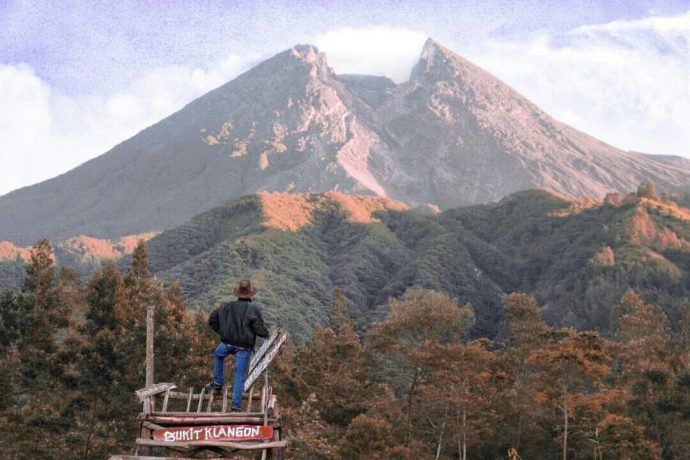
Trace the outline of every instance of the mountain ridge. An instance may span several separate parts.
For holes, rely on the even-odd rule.
[[[572,196],[599,196],[613,190],[623,192],[650,178],[661,190],[677,191],[690,186],[690,164],[667,157],[657,161],[644,155],[620,151],[558,122],[489,73],[430,39],[425,45],[408,82],[397,85],[384,77],[337,75],[328,65],[325,54],[312,45],[300,45],[275,55],[96,158],[56,178],[0,196],[0,215],[13,217],[0,220],[0,239],[27,246],[44,237],[59,240],[82,234],[104,239],[172,228],[204,210],[247,194],[268,191],[299,193],[336,191],[344,193],[386,196],[413,207],[430,204],[442,209],[495,201],[518,190],[543,187]]]
[[[385,316],[388,298],[401,296],[410,287],[434,289],[473,306],[477,316],[476,335],[493,336],[499,331],[503,295],[513,292],[532,293],[543,306],[542,316],[552,324],[611,332],[610,310],[630,287],[665,309],[673,324],[684,298],[690,297],[690,211],[667,197],[658,198],[643,187],[636,193],[609,196],[604,200],[565,197],[548,190],[519,191],[496,203],[457,208],[438,213],[417,211],[385,197],[347,195],[333,192],[299,194],[259,193],[232,200],[198,215],[183,224],[153,237],[148,243],[150,270],[165,283],[177,282],[190,305],[206,309],[227,299],[236,280],[249,277],[260,287],[260,298],[268,320],[288,328],[300,341],[310,336],[313,325],[325,323],[335,287],[341,289],[360,328],[365,329]],[[104,260],[92,257],[83,250],[92,247],[107,255],[103,245],[84,238],[53,245],[59,266],[73,267],[84,278]],[[19,289],[24,275],[16,259],[0,263],[0,286]],[[121,254],[116,265],[125,272],[131,257]]]

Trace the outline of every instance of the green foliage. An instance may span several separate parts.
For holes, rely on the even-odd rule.
[[[282,405],[286,433],[292,443],[287,458],[496,458],[514,446],[523,458],[556,458],[564,449],[569,458],[586,458],[594,449],[605,458],[679,458],[690,446],[688,350],[686,324],[690,309],[685,303],[678,313],[684,322],[673,336],[663,311],[630,290],[612,308],[612,323],[616,325],[616,340],[608,341],[595,333],[551,328],[540,316],[541,308],[533,297],[517,293],[504,296],[506,342],[492,344],[488,339],[470,340],[468,336],[476,317],[472,309],[437,291],[410,289],[399,299],[389,299],[387,316],[370,328],[363,344],[355,332],[350,301],[336,288],[326,327],[317,325],[312,337],[295,349],[290,343],[272,370]],[[0,447],[6,456],[103,458],[115,452],[127,452],[138,432],[135,417],[140,408],[131,393],[143,384],[143,325],[146,306],[153,303],[156,323],[156,379],[197,386],[206,382],[214,340],[202,310],[188,310],[180,284],[164,287],[149,275],[146,248],[142,246],[124,278],[111,263],[92,275],[83,290],[74,275],[65,271],[55,278],[47,245],[36,245],[26,293],[5,292],[0,299]],[[37,330],[46,335],[53,349],[38,351],[31,345]],[[62,318],[66,303],[85,307],[83,315]],[[53,321],[39,321],[38,314],[47,314]]]
[[[293,458],[477,458],[498,458],[515,446],[523,458],[590,457],[594,449],[604,458],[682,458],[690,447],[690,302],[689,222],[674,202],[644,196],[603,206],[583,207],[544,192],[525,192],[493,205],[460,209],[433,216],[404,212],[383,212],[371,223],[353,223],[335,202],[314,210],[308,224],[291,232],[263,225],[253,197],[217,209],[136,249],[124,276],[111,263],[94,272],[83,287],[74,272],[55,269],[50,245],[42,241],[33,248],[22,291],[0,294],[0,448],[6,457],[66,457],[99,458],[129,449],[138,429],[134,419],[140,408],[132,396],[133,390],[142,386],[146,306],[154,306],[156,326],[156,379],[197,386],[207,382],[215,338],[207,325],[205,309],[228,298],[237,279],[250,277],[260,289],[257,296],[269,323],[285,326],[298,344],[288,344],[273,369]],[[596,327],[603,335],[583,329]]]

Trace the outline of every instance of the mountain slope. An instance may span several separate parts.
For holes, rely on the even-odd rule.
[[[325,55],[310,45],[297,46],[269,59],[100,156],[59,177],[0,197],[0,216],[12,216],[0,220],[0,239],[27,246],[44,237],[60,240],[81,234],[105,238],[170,228],[229,199],[260,191],[321,192],[333,190],[345,193],[386,196],[413,206],[430,203],[446,209],[462,205],[495,201],[515,191],[541,186],[570,196],[601,196],[609,190],[625,191],[650,178],[661,190],[678,191],[690,185],[690,168],[686,162],[620,151],[552,119],[502,82],[432,40],[427,41],[408,82],[398,85],[383,77],[336,75],[327,65]]]
[[[355,191],[366,190],[333,165],[336,148],[346,143],[349,129],[358,129],[356,122],[347,120],[348,112],[337,94],[323,55],[318,55],[312,46],[288,50],[259,65],[227,84],[197,99],[178,112],[117,146],[109,152],[59,177],[34,186],[18,190],[0,198],[0,214],[14,217],[0,220],[0,237],[20,244],[31,244],[40,238],[62,239],[79,234],[107,237],[136,233],[136,229],[157,230],[171,227],[228,199],[263,190],[288,190],[299,192],[336,189]]]
[[[621,151],[555,120],[501,81],[434,41],[428,40],[409,81],[398,89],[381,112],[386,132],[394,139],[396,147],[395,161],[390,168],[392,176],[386,183],[395,186],[400,196],[391,191],[390,195],[405,201],[430,202],[446,208],[467,204],[495,201],[513,192],[533,188],[544,188],[571,196],[603,196],[608,191],[616,190],[622,192],[633,189],[644,180],[650,179],[663,189],[676,191],[689,181],[690,167],[681,160],[675,163],[664,157],[658,161],[652,156]]]
[[[436,289],[472,305],[477,314],[476,335],[493,336],[500,331],[503,294],[519,291],[534,294],[543,306],[543,317],[552,324],[611,332],[610,311],[630,287],[664,308],[675,326],[681,302],[690,297],[690,211],[667,199],[660,200],[642,190],[625,198],[611,194],[604,202],[591,199],[574,200],[542,189],[515,193],[494,204],[458,208],[437,213],[410,211],[400,203],[381,197],[344,195],[339,193],[313,194],[262,193],[229,201],[151,239],[148,244],[152,272],[168,283],[178,280],[190,305],[207,309],[227,298],[238,279],[250,276],[261,289],[257,299],[264,305],[268,321],[287,327],[299,341],[309,336],[314,324],[326,322],[335,286],[341,288],[361,329],[383,317],[388,297],[398,297],[410,287]],[[121,254],[130,250],[133,239],[106,242],[85,238],[77,238],[54,245],[59,264],[75,267],[83,276],[113,254],[119,255],[118,267],[124,271],[131,261]],[[10,261],[0,262],[0,286],[7,283],[16,288],[23,278],[20,258],[26,256],[26,250],[3,243],[0,252]]]
[[[540,189],[513,194],[496,204],[452,209],[436,215],[404,210],[399,204],[383,198],[346,196],[339,194],[259,194],[229,202],[151,240],[149,246],[152,271],[169,282],[178,279],[190,303],[206,308],[229,297],[230,290],[238,278],[252,277],[262,289],[258,299],[265,305],[268,318],[290,329],[299,338],[308,336],[314,324],[326,321],[334,287],[342,288],[358,324],[364,328],[386,313],[381,309],[389,297],[397,297],[412,286],[444,291],[464,303],[471,303],[478,315],[474,334],[492,336],[499,331],[503,294],[517,291],[532,293],[544,306],[543,315],[550,323],[611,332],[610,310],[631,287],[650,301],[660,304],[674,321],[682,301],[690,296],[690,210],[678,207],[674,202],[630,195],[624,202],[613,199],[603,202],[590,199],[574,200]]]

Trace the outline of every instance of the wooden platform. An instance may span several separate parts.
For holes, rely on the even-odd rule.
[[[242,412],[229,411],[231,392],[227,385],[219,391],[210,391],[208,386],[202,387],[198,393],[192,388],[181,392],[174,383],[152,383],[134,393],[142,404],[142,411],[137,418],[140,428],[139,436],[135,441],[135,455],[113,455],[109,460],[157,460],[193,458],[200,453],[209,452],[221,455],[217,460],[230,460],[233,452],[260,452],[262,459],[280,459],[287,442],[281,438],[282,427],[276,396],[269,384],[267,367],[279,351],[287,335],[277,328],[252,357],[242,405],[246,411]],[[263,387],[257,392],[253,386],[260,374],[264,376]],[[153,456],[161,452],[173,454],[180,453],[183,457],[167,456]]]

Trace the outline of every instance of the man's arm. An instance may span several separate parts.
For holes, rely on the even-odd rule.
[[[208,320],[208,324],[216,333],[220,333],[219,314],[219,309],[214,309],[211,313]]]
[[[269,336],[269,332],[265,325],[263,320],[261,311],[259,307],[254,306],[255,314],[256,315],[250,323],[251,328],[256,335],[260,337],[265,338]]]

